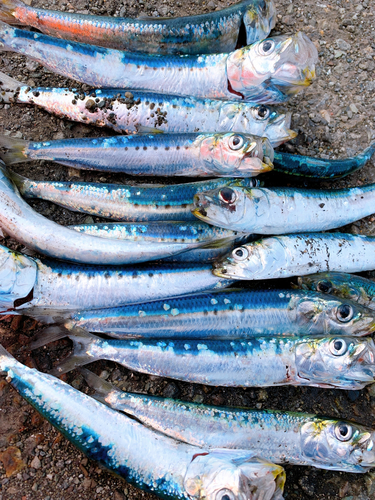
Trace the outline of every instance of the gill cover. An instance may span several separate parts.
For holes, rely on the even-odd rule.
[[[6,311],[15,307],[15,300],[25,298],[29,295],[33,288],[36,280],[37,270],[37,265],[34,260],[17,252],[15,252],[3,246],[0,246],[0,309]]]
[[[192,498],[210,500],[281,500],[285,481],[285,472],[283,468],[255,457],[247,450],[224,450],[220,449],[200,454],[194,457],[187,470],[184,482],[184,486],[187,492]]]

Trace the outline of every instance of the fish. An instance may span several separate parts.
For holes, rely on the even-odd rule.
[[[253,177],[272,170],[273,149],[268,139],[246,134],[232,132],[212,134],[195,133],[185,134],[147,134],[109,137],[70,139],[38,142],[26,141],[0,136],[0,144],[12,150],[1,156],[6,165],[37,159],[46,159],[78,169],[83,169],[125,173],[134,176],[169,176],[218,177]]]
[[[262,235],[275,235],[291,233],[323,231],[343,226],[375,213],[375,183],[366,186],[335,190],[320,190],[289,188],[270,188],[258,187],[254,188],[230,187],[219,188],[208,192],[202,192],[194,196],[194,207],[193,214],[202,221],[222,227],[244,232],[255,233]]]
[[[165,185],[159,184],[141,185],[75,182],[43,181],[32,181],[7,169],[7,174],[13,181],[23,198],[35,198],[47,200],[74,211],[126,222],[167,221],[197,221],[196,217],[192,213],[194,195],[198,192],[238,183],[251,186],[258,181],[249,178],[241,179],[223,178],[180,184],[173,184]]]
[[[358,276],[346,273],[330,272],[315,274],[298,277],[298,287],[307,290],[315,290],[320,293],[327,294],[331,294],[338,297],[348,299],[371,309],[375,309],[375,283],[368,279]]]
[[[205,223],[168,221],[150,221],[152,222],[132,223],[95,223],[71,225],[67,226],[70,229],[84,235],[89,235],[101,238],[145,243],[148,242],[150,246],[160,244],[162,250],[164,245],[173,244],[185,244],[186,246],[195,245],[198,243],[202,246],[212,243],[216,243],[219,245],[225,245],[232,241],[236,240],[239,236],[238,232],[215,227]]]
[[[231,253],[213,264],[213,273],[217,276],[235,279],[257,280],[281,278],[327,272],[357,272],[375,269],[375,238],[361,235],[355,235],[343,233],[298,233],[281,236],[268,237],[236,248]]]
[[[317,292],[284,289],[268,290],[226,289],[215,292],[194,293],[185,296],[121,307],[73,312],[63,321],[69,329],[77,327],[96,333],[104,333],[112,338],[123,339],[139,338],[174,339],[231,339],[235,340],[248,339],[257,335],[302,335],[339,334],[361,336],[371,334],[375,329],[375,318],[374,311],[346,299],[341,300],[330,296],[323,296]]]
[[[83,367],[80,371],[90,388],[95,390],[92,397],[114,409],[132,416],[145,425],[173,438],[196,446],[249,449],[265,459],[281,464],[306,465],[324,469],[361,473],[366,472],[375,465],[375,434],[374,430],[354,422],[304,413],[212,406],[141,394],[124,392]]]
[[[0,226],[9,235],[28,247],[45,255],[56,258],[84,264],[118,265],[143,262],[158,259],[204,245],[215,240],[212,230],[207,226],[194,233],[194,226],[183,224],[170,224],[169,230],[179,233],[176,241],[169,236],[165,243],[160,236],[160,232],[153,241],[139,238],[135,240],[129,235],[128,239],[109,239],[82,233],[60,225],[44,217],[33,210],[21,197],[13,181],[9,178],[5,169],[0,164]],[[201,241],[197,240],[198,233],[203,230],[207,234]],[[230,231],[229,239],[234,239],[237,234]],[[164,233],[168,231],[167,224],[164,224]],[[193,239],[188,241],[190,229]]]
[[[289,175],[303,177],[310,177],[314,179],[337,179],[342,178],[362,168],[371,158],[375,151],[375,141],[370,146],[356,156],[342,159],[327,159],[291,154],[284,152],[274,151],[274,168],[277,172]]]
[[[245,29],[247,45],[266,38],[275,24],[276,10],[273,0],[249,0],[240,2],[221,10],[192,16],[168,18],[129,18],[89,15],[35,8],[25,4],[20,0],[2,0],[0,6],[0,19],[9,24],[32,26],[46,34],[57,37],[132,52],[143,52],[159,54],[195,54],[229,52],[235,49],[241,27]]]
[[[375,381],[375,344],[371,337],[358,338],[351,336],[291,336],[277,337],[257,336],[244,340],[198,340],[188,339],[182,340],[154,339],[128,340],[102,339],[80,328],[74,327],[70,329],[58,325],[45,328],[44,335],[29,344],[29,349],[35,349],[61,338],[63,331],[73,342],[73,352],[61,362],[56,365],[50,373],[59,376],[80,366],[103,359],[115,362],[137,372],[211,386],[236,387],[268,387],[288,385],[358,390]]]
[[[45,322],[47,316],[61,315],[65,312],[91,309],[117,307],[122,305],[140,303],[223,287],[233,284],[233,280],[224,280],[213,275],[210,264],[195,263],[191,264],[178,263],[172,264],[150,264],[139,266],[95,266],[71,264],[56,260],[33,258],[0,245],[0,314],[26,314],[37,318],[42,315]]]
[[[109,128],[121,133],[154,133],[158,131],[171,133],[226,132],[250,133],[259,136],[268,138],[274,147],[296,137],[297,133],[291,129],[291,114],[281,112],[273,107],[237,101],[226,101],[174,96],[149,92],[127,91],[119,89],[93,89],[85,91],[80,89],[37,87],[32,88],[0,72],[0,102],[35,105],[60,117],[87,124]]]
[[[0,48],[4,51],[10,51],[27,56],[54,72],[77,81],[96,87],[144,90],[172,95],[187,95],[199,98],[221,99],[266,104],[278,104],[284,102],[307,86],[311,84],[315,77],[315,65],[318,59],[317,50],[309,38],[302,32],[291,35],[281,35],[266,39],[229,53],[213,54],[160,56],[125,52],[56,38],[11,27],[0,21]]]
[[[60,380],[25,366],[17,361],[1,346],[0,351],[0,370],[6,374],[8,382],[18,391],[21,396],[81,451],[133,485],[148,492],[154,493],[166,500],[225,500],[226,495],[230,498],[241,500],[283,500],[282,493],[285,480],[285,473],[282,467],[260,459],[248,450],[204,449],[180,442],[156,432],[84,394]]]

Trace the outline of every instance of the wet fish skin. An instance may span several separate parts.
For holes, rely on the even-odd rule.
[[[375,152],[375,142],[356,156],[342,159],[325,159],[313,157],[309,157],[281,152],[275,152],[274,163],[274,167],[275,171],[289,175],[315,178],[322,179],[336,179],[344,177],[363,167]]]
[[[220,288],[229,285],[232,281],[218,278],[212,274],[210,264],[195,263],[191,264],[178,263],[172,264],[150,264],[139,266],[95,266],[71,264],[49,259],[39,259],[28,257],[0,245],[0,305],[2,313],[22,313],[37,316],[59,315],[67,311],[97,308],[116,307],[126,304],[139,303],[213,289]]]
[[[371,429],[353,422],[323,417],[303,413],[210,406],[142,394],[124,392],[87,370],[81,369],[82,374],[90,387],[95,390],[93,397],[112,408],[133,416],[144,424],[175,439],[205,448],[218,446],[231,449],[242,448],[250,449],[264,458],[280,464],[308,465],[324,469],[354,472],[366,472],[374,465],[375,459],[374,445],[375,432]],[[347,438],[342,439],[343,432]]]
[[[29,368],[16,361],[0,346],[0,371],[5,372],[8,380],[20,395],[88,457],[97,461],[138,488],[157,494],[165,500],[216,500],[216,494],[222,490],[234,497],[243,500],[251,497],[255,500],[282,500],[282,492],[285,480],[285,473],[281,467],[260,460],[247,450],[206,450],[173,440],[154,431],[82,393],[58,379]]]
[[[375,368],[375,345],[372,338],[304,336],[276,337],[263,337],[259,336],[240,341],[208,340],[123,340],[103,340],[86,332],[82,329],[74,328],[70,331],[59,327],[50,327],[45,330],[46,336],[30,344],[30,348],[34,349],[62,337],[62,332],[73,341],[73,352],[52,370],[51,374],[60,375],[82,365],[101,359],[113,361],[135,371],[142,373],[207,385],[230,387],[266,387],[284,385],[291,385],[358,390],[374,382]]]
[[[257,335],[274,336],[340,334],[361,336],[370,334],[375,328],[375,317],[373,311],[347,300],[340,300],[314,292],[283,290],[238,290],[226,289],[218,292],[196,293],[179,297],[117,308],[99,309],[74,313],[69,316],[65,323],[70,328],[79,327],[95,333],[102,333],[118,339],[145,338],[166,339],[170,340],[187,339],[203,340],[210,339],[249,339]]]
[[[226,101],[175,96],[146,92],[104,89],[96,89],[85,92],[77,89],[29,87],[0,72],[0,102],[14,102],[39,106],[49,112],[71,120],[103,127],[108,127],[118,132],[133,133],[151,129],[155,129],[170,133],[221,132],[230,132],[249,133],[268,138],[274,147],[297,136],[296,132],[290,130],[292,114],[280,112],[268,106],[237,101]]]
[[[205,223],[168,221],[151,221],[153,222],[133,223],[98,223],[74,225],[67,227],[81,234],[85,234],[102,238],[106,238],[116,240],[122,240],[154,244],[158,243],[163,244],[175,243],[176,244],[196,245],[197,243],[206,245],[211,243],[226,244],[237,238],[239,234],[237,232],[215,227]]]
[[[358,276],[346,273],[329,272],[325,273],[314,274],[307,276],[298,277],[298,287],[307,290],[315,290],[321,293],[328,293],[338,297],[346,298],[363,305],[371,309],[375,309],[375,283],[368,279]]]
[[[366,186],[335,190],[317,190],[292,188],[266,188],[258,187],[254,188],[230,187],[220,188],[209,192],[197,194],[194,199],[195,207],[193,214],[201,220],[225,228],[252,233],[273,235],[313,231],[323,231],[343,226],[370,215],[375,212],[375,183]]]
[[[253,177],[272,170],[273,149],[268,139],[248,134],[230,133],[204,134],[197,133],[193,134],[149,134],[94,138],[86,138],[36,142],[0,137],[0,143],[12,150],[1,157],[8,164],[35,159],[48,159],[74,168],[114,172],[121,172],[137,176],[150,176],[237,177]]]
[[[137,19],[69,13],[31,7],[18,0],[2,0],[0,7],[0,19],[11,24],[30,25],[49,35],[70,40],[134,52],[144,52],[160,54],[195,54],[229,52],[235,49],[241,25],[245,24],[247,44],[266,38],[275,24],[276,9],[272,0],[249,0],[240,2],[219,11],[186,17]]]
[[[306,275],[330,271],[352,273],[375,269],[375,238],[366,236],[341,233],[301,233],[282,236],[268,237],[237,248],[230,254],[214,263],[213,270],[215,275],[228,278],[253,280],[281,278],[295,276]]]
[[[317,60],[317,49],[304,33],[299,32],[292,36],[282,35],[267,39],[230,53],[170,56],[150,55],[119,51],[72,41],[63,40],[11,27],[0,21],[0,43],[3,50],[21,53],[42,64],[54,72],[96,87],[147,90],[154,92],[178,95],[189,95],[199,98],[234,100],[243,100],[255,103],[274,104],[283,102],[310,84],[315,77],[315,64]]]
[[[196,217],[192,213],[194,195],[199,192],[234,183],[242,185],[253,185],[254,181],[250,178],[241,179],[219,178],[213,180],[171,185],[128,185],[97,183],[75,182],[33,181],[9,171],[7,171],[23,197],[28,198],[37,198],[47,200],[74,211],[80,212],[125,222],[166,221],[196,221]]]

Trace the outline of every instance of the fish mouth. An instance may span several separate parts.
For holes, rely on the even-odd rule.
[[[203,221],[207,220],[207,215],[208,215],[205,207],[209,207],[209,202],[204,194],[197,194],[195,195],[194,196],[194,203],[195,207],[191,211],[192,214],[198,218]]]
[[[214,262],[212,271],[214,275],[223,278],[228,278],[228,271],[222,261],[218,261],[220,262]]]

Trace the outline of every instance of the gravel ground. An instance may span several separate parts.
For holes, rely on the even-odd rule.
[[[375,50],[374,9],[368,0],[353,2],[337,0],[330,3],[296,0],[277,3],[279,13],[275,33],[288,33],[301,29],[310,36],[319,50],[320,61],[317,81],[287,106],[293,113],[293,128],[299,132],[297,139],[284,147],[287,151],[327,158],[336,158],[354,154],[366,147],[375,139]],[[43,419],[2,379],[0,383],[0,500],[68,500],[72,499],[95,500],[115,500],[153,498],[111,475],[83,456]],[[224,404],[283,410],[315,412],[334,417],[352,419],[367,425],[373,425],[375,412],[375,387],[359,391],[345,391],[302,388],[275,388],[264,390],[215,388],[181,383],[133,373],[110,363],[99,362],[92,366],[95,371],[123,389],[218,405]],[[375,499],[375,473],[360,475],[332,472],[309,468],[287,466],[286,498],[296,500],[311,498],[320,499]],[[121,1],[53,0],[48,4],[38,0],[32,5],[88,13],[135,17],[141,14],[156,16],[188,15],[222,8],[233,2],[191,0],[188,4],[169,0]],[[96,136],[110,133],[53,117],[42,111],[28,106],[0,106],[0,133],[33,140],[70,137]],[[53,75],[38,64],[19,56],[5,53],[0,56],[0,69],[31,86],[69,86],[72,82]],[[21,345],[27,345],[40,326],[28,318],[16,317],[0,323],[0,343],[15,354]],[[35,179],[70,180],[77,173],[48,162],[35,162],[17,166],[17,172]],[[63,355],[69,347],[69,341],[61,341],[31,355],[27,351],[16,357],[26,364],[45,370],[51,368],[51,361]],[[41,201],[31,203],[40,212],[59,223],[68,224],[93,220]],[[366,184],[375,181],[374,158],[365,168],[340,182],[322,183],[322,187],[340,187]],[[344,228],[353,233],[374,234],[373,216]],[[81,180],[124,181],[126,176],[81,173]],[[79,389],[86,390],[85,383],[76,371],[65,378]],[[267,176],[267,185],[293,183],[290,179]],[[7,238],[3,243],[21,251],[22,246]]]

